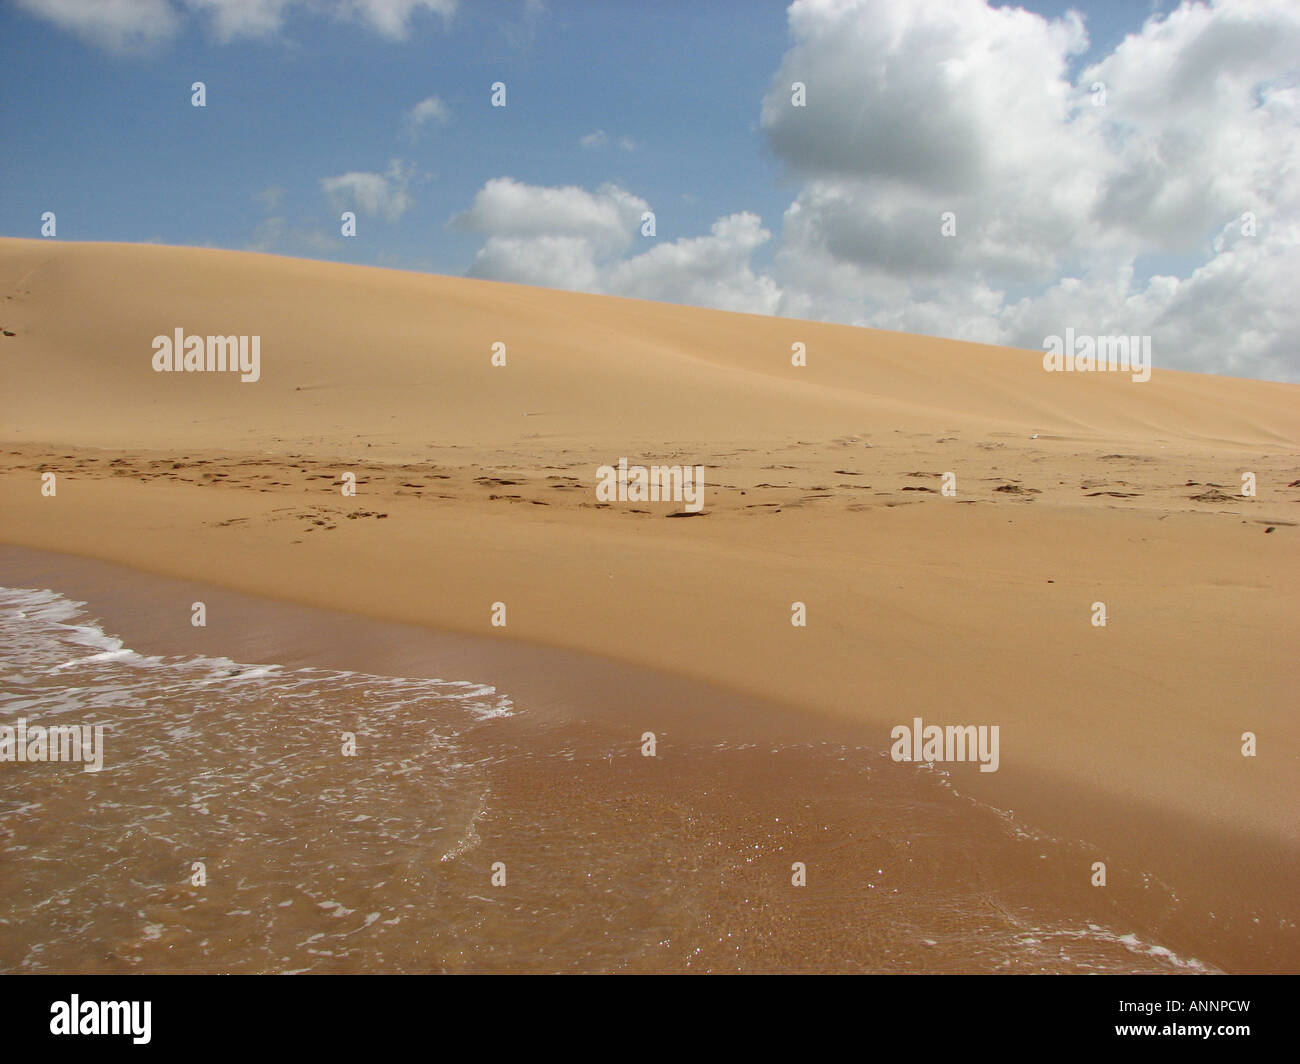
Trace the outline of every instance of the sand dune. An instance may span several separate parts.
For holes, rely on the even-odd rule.
[[[800,710],[858,722],[887,749],[891,726],[912,721],[1001,725],[999,772],[956,766],[957,785],[1075,838],[1145,850],[1153,868],[1179,867],[1203,886],[1295,894],[1300,837],[1300,719],[1295,714],[1300,626],[1300,386],[1162,371],[1141,385],[1118,373],[1044,373],[1039,352],[483,282],[220,251],[0,240],[0,373],[3,415],[0,509],[4,542],[70,552],[277,598],[466,633],[581,650],[770,697]],[[705,466],[705,513],[689,520],[663,520],[677,504],[597,505],[595,468],[628,460]],[[153,372],[151,339],[174,331],[261,336],[261,380],[248,384],[229,374]],[[58,473],[57,497],[41,497],[40,472]],[[1256,733],[1261,755],[1243,759],[1240,735]],[[489,624],[495,601],[508,604],[508,627]],[[807,628],[791,626],[793,602],[807,604]],[[356,498],[340,495],[341,473],[356,474]],[[790,365],[793,343],[807,344],[808,366]],[[1242,473],[1256,474],[1257,495],[1242,496]],[[507,366],[490,365],[496,341],[506,344]],[[1091,624],[1096,601],[1108,608],[1107,627]],[[939,491],[945,472],[956,474],[956,496]]]
[[[0,282],[6,295],[3,326],[11,331],[5,366],[14,439],[55,438],[101,446],[198,446],[213,443],[214,425],[229,417],[225,446],[311,439],[351,445],[354,438],[422,456],[427,445],[512,446],[535,437],[601,443],[625,439],[761,442],[907,429],[942,432],[949,427],[1148,441],[1177,440],[1180,445],[1294,447],[1297,431],[1297,387],[1155,370],[1154,379],[1136,388],[1126,375],[1043,373],[1040,354],[886,332],[468,280],[226,252],[125,245],[82,245],[8,239],[0,241]],[[177,327],[193,333],[260,334],[266,369],[257,387],[236,388],[232,379],[152,373],[150,340]],[[495,341],[507,344],[507,371],[494,373],[488,358]],[[792,368],[789,354],[795,341],[807,345],[808,366]]]

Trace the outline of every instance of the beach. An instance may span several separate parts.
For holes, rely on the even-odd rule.
[[[216,733],[231,714],[318,737],[302,773],[277,782],[276,803],[299,794],[307,805],[283,828],[254,801],[217,832],[196,811],[179,834],[153,835],[135,888],[150,900],[114,924],[30,941],[0,924],[3,970],[802,971],[1297,971],[1300,892],[1297,507],[1300,485],[1300,386],[1156,370],[1145,383],[1117,373],[1046,373],[1041,352],[485,282],[211,250],[0,239],[2,397],[0,587],[61,595],[48,603],[141,656],[306,669],[492,688],[482,720],[433,687],[374,734],[386,758],[332,761],[356,696],[318,676],[320,717],[265,690],[204,717],[194,737],[206,771],[247,783]],[[67,823],[79,801],[54,765],[3,765],[7,864],[34,876],[21,897],[50,886],[31,856],[58,844],[32,825]],[[174,332],[260,337],[260,374],[157,372],[150,343]],[[998,765],[893,761],[894,728],[915,723],[999,728]],[[703,505],[599,498],[596,470],[621,461],[703,468]],[[366,811],[439,809],[436,838],[394,823],[386,847],[329,835],[350,789]],[[149,740],[166,721],[166,699],[122,724],[137,755],[118,762],[119,784],[146,793]],[[342,906],[356,942],[311,956],[312,919],[268,920],[285,900],[323,921]],[[331,854],[304,889],[286,852],[264,848],[297,837]],[[112,735],[103,772],[76,777],[103,802],[114,801]],[[361,852],[367,869],[330,894],[316,880]],[[185,876],[198,849],[227,872],[198,889]],[[197,945],[242,920],[256,927],[223,951]],[[179,796],[189,784],[179,759],[155,782]],[[400,756],[421,720],[431,731],[412,743],[448,761]],[[365,764],[410,770],[391,790]],[[35,786],[50,820],[22,812]],[[256,853],[284,875],[258,879]],[[310,804],[341,786],[337,807]]]

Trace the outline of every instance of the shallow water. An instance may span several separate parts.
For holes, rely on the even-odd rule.
[[[122,646],[75,602],[47,590],[0,589],[0,724],[105,724],[104,768],[94,773],[72,763],[0,763],[0,970],[7,972],[736,971],[1207,972],[1216,968],[1189,949],[1189,914],[1172,890],[1148,878],[1138,896],[1089,887],[1090,848],[1038,835],[1009,815],[958,794],[948,774],[893,763],[880,751],[836,743],[708,742],[661,736],[656,757],[597,723],[533,719],[492,687],[460,681],[381,677],[354,672],[244,665],[220,657],[147,657]],[[792,885],[794,862],[805,865],[807,886]],[[345,732],[356,736],[356,756],[344,756]]]

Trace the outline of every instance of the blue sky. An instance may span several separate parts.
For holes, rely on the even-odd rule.
[[[1183,346],[1202,331],[1189,307],[1260,267],[1229,246],[1213,276],[1195,277],[1216,259],[1213,241],[1241,208],[1261,208],[1276,246],[1259,260],[1292,263],[1295,177],[1281,152],[1192,195],[1164,158],[1190,125],[1160,125],[1177,107],[1180,56],[1223,64],[1235,80],[1202,118],[1239,129],[1242,85],[1273,91],[1274,107],[1248,115],[1261,144],[1292,120],[1293,64],[1231,37],[1241,12],[1190,14],[1160,30],[1171,4],[1031,2],[1018,20],[977,0],[933,4],[807,0],[798,15],[777,2],[638,3],[408,0],[114,0],[97,13],[73,0],[0,0],[0,234],[38,237],[42,211],[56,211],[59,239],[213,246],[539,283],[1033,346],[1063,312],[1080,331],[1164,329]],[[856,173],[818,157],[881,120],[922,125],[935,110],[935,80],[952,60],[963,64],[961,100],[939,99],[990,154],[999,137],[1024,140],[1025,168],[1049,182],[1054,121],[1085,161],[1103,142],[1124,144],[1105,159],[1105,189],[1072,191],[1069,203],[1047,206],[1063,178],[1015,192],[1016,173],[953,155],[954,209],[983,228],[933,277],[895,247],[906,219],[936,216],[943,203],[920,196],[928,175],[885,175],[867,150]],[[1274,332],[1232,361],[1205,344],[1179,367],[1296,379],[1294,315],[1267,292],[1261,297]],[[1106,128],[1039,115],[1019,129],[1020,105],[1056,88],[1081,93],[1098,68],[1115,84]],[[806,68],[822,127],[820,142],[788,127],[786,78]],[[1254,28],[1287,44],[1296,25],[1281,6]],[[1155,150],[1164,187],[1135,191]],[[413,126],[412,108],[436,96],[438,116]],[[640,202],[657,216],[653,239],[637,232]],[[339,236],[339,213],[358,210],[357,236]],[[888,70],[888,101],[878,79],[855,84],[856,71]],[[1145,29],[1148,39],[1132,58],[1116,48]],[[1259,291],[1224,305],[1224,314],[1262,302]],[[372,210],[357,202],[358,180],[377,190]],[[507,107],[490,107],[490,85],[506,83]],[[192,82],[206,83],[207,107],[190,106]],[[1107,278],[1128,272],[1127,288],[1117,296]],[[1037,62],[1058,47],[1062,72]],[[1008,249],[1006,234],[1027,226],[1024,242]],[[1152,273],[1168,274],[1184,287],[1152,284]],[[630,233],[604,233],[607,213]],[[1151,86],[1146,71],[1168,68],[1164,82]],[[926,157],[945,166],[941,142]]]
[[[281,210],[299,225],[337,232],[337,217],[320,188],[321,177],[355,171],[383,171],[394,156],[421,170],[415,204],[396,221],[363,218],[356,238],[312,257],[464,273],[480,241],[447,225],[489,178],[505,174],[531,184],[595,186],[617,181],[656,207],[658,235],[665,240],[706,231],[713,218],[739,208],[779,217],[790,196],[777,188],[780,166],[764,153],[757,106],[786,45],[783,5],[738,3],[652,5],[608,3],[554,4],[540,10],[513,3],[462,4],[448,22],[435,13],[414,13],[407,39],[394,41],[358,24],[305,13],[289,17],[281,36],[220,43],[195,19],[169,44],[124,56],[106,51],[7,3],[0,10],[0,37],[8,43],[0,74],[0,133],[7,148],[0,162],[0,232],[38,236],[40,212],[56,208],[61,239],[149,241],[240,248],[251,243],[268,210],[255,197],[268,188],[284,189]],[[404,115],[432,94],[445,101],[451,116],[446,126],[426,124],[413,144]],[[490,107],[490,85],[499,79],[507,83],[507,107]],[[190,85],[199,79],[207,85],[207,108],[190,106]],[[604,146],[582,149],[579,139],[602,129],[610,139]],[[632,151],[617,146],[620,137],[632,138]]]

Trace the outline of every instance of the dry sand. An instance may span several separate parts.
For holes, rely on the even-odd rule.
[[[957,786],[1041,828],[1134,854],[1186,891],[1235,896],[1291,914],[1300,891],[1300,720],[1298,716],[1300,387],[1158,370],[1142,385],[1119,373],[1044,373],[1040,354],[884,332],[506,285],[219,251],[0,239],[0,539],[282,600],[486,638],[577,651],[762,697],[818,719],[852,725],[884,751],[894,724],[999,724],[1002,762],[996,774],[955,765]],[[628,461],[705,466],[705,514],[667,521],[674,504],[596,504],[595,468]],[[155,374],[150,340],[175,330],[261,336],[261,381],[245,384],[231,374]],[[1300,970],[1292,923],[1280,966]],[[40,472],[57,473],[57,497],[41,496]],[[791,603],[807,604],[807,628],[791,626]],[[507,603],[508,627],[490,626],[495,601]],[[1259,757],[1241,756],[1245,731],[1258,736]],[[356,498],[340,495],[340,474],[356,474]],[[793,343],[807,344],[808,366],[790,365]],[[956,497],[939,493],[941,474],[956,473]],[[490,365],[495,341],[507,345],[507,367]],[[1245,471],[1257,475],[1257,496],[1240,495]],[[1106,628],[1090,623],[1096,601],[1108,609]]]

